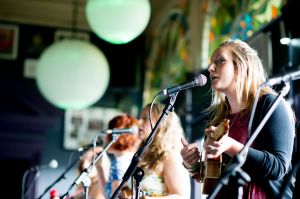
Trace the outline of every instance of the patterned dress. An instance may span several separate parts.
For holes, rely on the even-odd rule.
[[[166,185],[162,176],[160,176],[156,173],[153,171],[145,171],[145,173],[142,181],[141,182],[141,188],[146,196],[151,196],[155,197],[168,195],[167,194],[167,190]]]

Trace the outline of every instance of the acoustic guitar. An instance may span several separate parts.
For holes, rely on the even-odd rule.
[[[200,172],[201,178],[201,189],[203,194],[207,194],[211,193],[213,187],[216,182],[221,175],[222,159],[222,155],[219,156],[215,158],[210,159],[206,158],[206,155],[204,150],[203,160],[201,160],[201,168]],[[209,137],[215,141],[218,141],[226,134],[229,129],[229,121],[228,119],[224,119],[217,127],[216,131],[213,134]]]

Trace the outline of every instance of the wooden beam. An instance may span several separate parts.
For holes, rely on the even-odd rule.
[[[73,22],[72,24],[73,17],[74,5],[72,0],[25,0],[27,1],[19,0],[0,0],[0,20],[4,21],[20,23],[53,27],[68,28],[73,28]],[[85,4],[83,0],[79,0],[78,7],[77,25],[75,28],[82,30],[90,30],[85,15]]]

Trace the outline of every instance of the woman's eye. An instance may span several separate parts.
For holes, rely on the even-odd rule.
[[[148,122],[149,122],[149,121],[148,117],[145,117],[141,119],[143,121],[140,123],[144,124]]]
[[[225,59],[221,58],[216,60],[216,64],[221,64],[225,62]]]

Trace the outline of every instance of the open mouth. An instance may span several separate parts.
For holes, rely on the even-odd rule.
[[[216,78],[218,77],[214,76],[209,77],[212,79],[210,80],[218,79]]]

